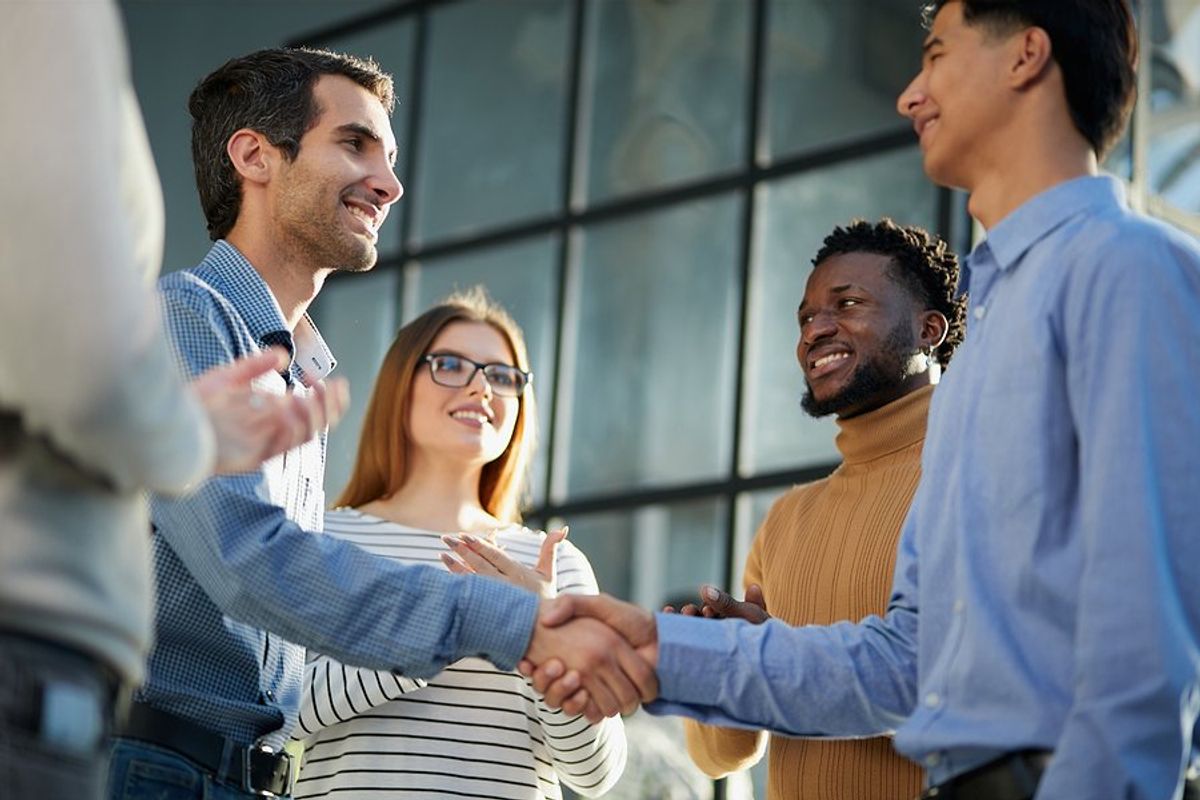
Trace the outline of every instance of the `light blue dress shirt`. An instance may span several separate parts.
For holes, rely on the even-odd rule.
[[[1121,183],[1106,177],[1084,177],[1055,186],[1027,202],[995,226],[967,260],[969,331],[932,401],[919,487],[902,532],[891,602],[885,616],[821,627],[790,628],[775,621],[762,626],[659,615],[661,700],[654,713],[683,713],[708,722],[770,728],[787,734],[851,737],[894,731],[896,749],[925,766],[934,785],[1010,751],[1031,748],[1055,750],[1038,798],[1169,798],[1181,779],[1200,707],[1200,250],[1195,240],[1126,209]]]
[[[211,479],[189,498],[151,497],[156,588],[155,643],[148,662],[148,678],[137,699],[194,721],[244,744],[259,739],[278,748],[295,724],[301,698],[305,646],[360,667],[394,670],[410,677],[432,677],[448,664],[466,656],[483,656],[502,669],[512,669],[526,650],[537,612],[536,596],[501,582],[470,576],[466,579],[424,566],[404,565],[374,556],[338,538],[323,535],[325,435],[321,435],[254,471]],[[218,240],[199,267],[161,279],[165,323],[186,370],[193,375],[273,343],[287,347],[295,355],[288,376],[268,376],[276,391],[305,392],[304,373],[318,378],[334,361],[307,316],[292,336],[275,299],[258,273],[232,245]]]

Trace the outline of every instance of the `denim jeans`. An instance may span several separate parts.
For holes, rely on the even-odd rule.
[[[108,800],[245,800],[252,797],[261,800],[258,796],[227,784],[217,782],[213,776],[185,757],[171,750],[141,741],[117,738],[111,752],[108,791]]]
[[[0,631],[0,796],[17,800],[101,800],[103,793],[107,759],[107,745],[116,693],[114,683],[102,667],[81,654],[55,644]]]

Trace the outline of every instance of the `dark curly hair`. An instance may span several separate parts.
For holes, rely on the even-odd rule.
[[[322,111],[313,100],[312,88],[321,75],[343,75],[373,93],[390,115],[394,104],[393,81],[373,60],[324,50],[305,48],[270,48],[232,59],[204,78],[191,94],[188,107],[192,120],[192,151],[197,185],[211,240],[226,237],[240,214],[241,182],[225,148],[234,132],[246,128],[263,133],[271,144],[280,148],[289,162],[298,155],[301,137],[318,122]]]
[[[940,365],[947,365],[965,332],[966,295],[956,297],[959,274],[958,257],[942,239],[917,226],[900,226],[885,216],[876,224],[858,218],[845,227],[838,226],[825,239],[822,247],[813,259],[813,265],[817,266],[832,256],[851,253],[868,253],[889,257],[890,273],[923,308],[940,311],[949,323],[945,338],[934,354]]]

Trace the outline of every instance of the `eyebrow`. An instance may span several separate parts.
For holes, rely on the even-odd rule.
[[[446,347],[428,351],[428,355],[435,356],[452,356],[470,361],[475,362],[475,359],[468,355],[452,348]],[[517,366],[502,359],[498,361],[490,361],[478,362],[487,365]]]
[[[934,47],[940,45],[944,44],[943,40],[939,37],[932,35],[926,39],[922,46],[922,53],[924,54]]]
[[[364,136],[378,144],[382,145],[382,137],[372,128],[368,125],[360,122],[350,122],[340,126],[335,130],[340,133],[353,133]],[[386,154],[390,164],[394,166],[398,152],[394,149]]]
[[[864,294],[871,294],[866,288],[855,284],[848,284],[850,283],[831,287],[829,291],[833,294],[838,295],[853,291]],[[803,313],[806,307],[806,303],[803,300],[798,307],[796,312],[797,316]]]

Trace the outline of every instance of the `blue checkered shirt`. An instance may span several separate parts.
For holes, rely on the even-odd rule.
[[[380,559],[339,539],[323,535],[325,437],[324,433],[253,471],[211,479],[186,500],[152,495],[153,554],[156,579],[155,642],[138,700],[192,720],[243,745],[258,740],[279,747],[295,723],[301,697],[305,645],[347,663],[429,678],[460,657],[479,655],[508,670],[526,651],[538,607],[534,595],[492,580],[449,576],[443,571]],[[286,375],[270,375],[263,388],[305,393],[305,370],[334,363],[320,336],[307,316],[292,335],[268,286],[238,250],[219,240],[196,269],[166,275],[160,282],[165,321],[182,364],[191,376],[274,343],[286,347],[294,356]]]

